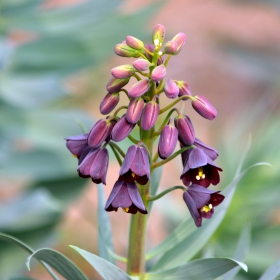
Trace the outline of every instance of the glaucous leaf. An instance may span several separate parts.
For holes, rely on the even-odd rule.
[[[280,259],[278,259],[275,263],[264,272],[259,279],[260,280],[276,279],[276,277],[279,277],[280,273]]]

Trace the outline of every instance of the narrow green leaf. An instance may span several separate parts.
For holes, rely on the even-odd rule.
[[[173,242],[177,245],[165,253],[155,265],[152,269],[154,271],[164,269],[172,268],[184,264],[188,261],[205,245],[217,228],[223,219],[226,213],[231,201],[237,184],[251,168],[260,165],[270,165],[266,163],[257,163],[248,168],[239,175],[223,192],[226,197],[221,206],[217,207],[217,210],[211,219],[203,221],[203,226],[195,231],[180,242]]]
[[[195,280],[199,279],[208,280],[213,280],[234,268],[239,266],[247,272],[247,267],[245,264],[232,259],[226,258],[210,258],[208,259],[202,259],[193,261],[184,265],[167,270],[147,274],[145,279],[148,280]]]
[[[69,246],[75,250],[88,261],[95,270],[101,275],[103,279],[108,280],[130,280],[133,278],[131,278],[123,271],[114,265],[107,261],[91,253],[79,248],[75,246]]]
[[[249,249],[250,241],[250,228],[248,224],[243,230],[241,234],[235,251],[233,255],[233,259],[242,262],[244,261]],[[224,275],[221,279],[222,280],[229,280],[233,279],[240,269],[240,267],[236,267]]]
[[[274,279],[279,276],[280,276],[280,259],[277,260],[277,261],[264,272],[259,279],[259,280],[263,280]]]
[[[46,248],[44,248],[36,251],[31,255],[28,258],[26,262],[26,266],[30,271],[30,264],[31,260],[33,257],[40,261],[44,261],[58,272],[64,277],[68,280],[87,280],[87,278],[77,266],[69,259],[60,253],[54,250]]]
[[[115,265],[115,261],[113,257],[109,254],[107,248],[111,251],[114,252],[113,242],[112,237],[112,232],[111,225],[109,217],[108,212],[106,212],[104,208],[105,206],[105,196],[103,186],[100,184],[97,185],[98,189],[98,221],[99,225],[98,240],[98,244],[99,256],[104,259],[105,259]]]
[[[1,239],[8,242],[12,243],[22,248],[30,254],[32,254],[36,251],[29,246],[20,240],[14,237],[0,232],[0,239]],[[48,265],[43,262],[39,260],[41,263],[46,269],[53,278],[53,279],[58,280],[60,280],[59,279]]]
[[[152,196],[156,195],[157,191],[159,187],[159,184],[161,179],[163,168],[163,166],[160,167],[155,169],[154,168],[151,178],[151,190],[150,195]],[[148,209],[148,213],[152,212],[151,211],[152,206],[153,202],[150,202],[149,205]]]

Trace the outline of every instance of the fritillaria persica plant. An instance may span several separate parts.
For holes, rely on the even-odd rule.
[[[216,109],[203,95],[192,95],[188,82],[171,79],[165,79],[169,60],[180,53],[186,41],[186,35],[180,31],[171,41],[164,43],[165,35],[165,27],[158,23],[153,30],[152,39],[152,44],[145,45],[141,40],[128,35],[123,42],[115,46],[115,52],[118,56],[136,59],[130,64],[124,64],[111,69],[112,76],[106,86],[108,92],[100,103],[100,111],[105,117],[96,122],[88,133],[65,138],[68,150],[78,159],[78,175],[84,178],[91,178],[94,183],[106,185],[106,178],[109,161],[108,146],[112,149],[120,165],[119,176],[116,181],[109,196],[105,207],[105,211],[117,211],[121,207],[125,213],[132,214],[130,232],[127,271],[129,275],[143,275],[145,271],[145,242],[148,207],[149,203],[176,189],[182,189],[182,196],[197,227],[201,227],[203,218],[210,219],[214,214],[214,208],[223,202],[224,197],[220,192],[207,189],[211,184],[216,185],[220,182],[219,172],[223,170],[214,163],[219,153],[198,139],[190,118],[179,111],[175,106],[180,102],[190,102],[195,111],[204,118],[212,121],[217,115]],[[151,176],[154,169],[172,160],[180,154],[182,158],[182,186],[174,186],[155,196],[150,196]],[[126,152],[122,151],[117,143],[128,137],[133,142]],[[117,107],[120,97],[127,100],[127,106]],[[166,106],[162,107],[162,100],[167,97],[170,101]],[[125,88],[131,79],[134,83],[129,89]],[[137,137],[130,134],[137,129],[139,133]],[[178,142],[180,147],[179,151],[175,151]]]

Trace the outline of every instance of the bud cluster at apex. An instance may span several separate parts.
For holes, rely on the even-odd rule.
[[[212,120],[216,117],[217,112],[213,105],[202,95],[192,96],[188,82],[171,79],[165,80],[167,66],[171,57],[179,54],[186,41],[186,35],[180,32],[171,40],[164,44],[165,30],[164,25],[158,24],[154,27],[152,39],[153,44],[145,44],[140,40],[131,36],[127,36],[125,41],[115,46],[114,51],[118,56],[131,58],[136,58],[132,64],[126,64],[115,67],[111,71],[112,76],[106,86],[107,92],[100,105],[100,113],[108,116],[97,121],[88,133],[65,138],[67,147],[72,154],[78,158],[78,173],[80,177],[89,178],[96,184],[102,183],[106,185],[106,178],[109,161],[107,145],[111,147],[121,166],[118,179],[114,185],[105,207],[105,211],[117,211],[120,206],[125,212],[134,214],[138,212],[144,214],[148,213],[138,190],[150,180],[150,172],[158,163],[158,156],[166,163],[175,157],[174,152],[178,141],[180,143],[182,160],[183,170],[180,178],[185,186],[184,189],[183,198],[197,227],[201,226],[203,218],[210,219],[214,213],[214,208],[220,204],[225,197],[218,191],[212,191],[208,189],[210,184],[217,185],[220,180],[219,172],[223,170],[214,163],[218,156],[218,152],[204,143],[196,137],[194,128],[189,117],[173,107],[180,101],[186,102],[189,98],[193,108],[204,118]],[[149,130],[153,142],[159,135],[158,150],[154,157],[143,142],[134,138],[130,134],[135,127],[139,127],[140,135]],[[117,144],[127,137],[134,143],[124,154]],[[160,97],[165,94],[167,98],[171,99],[170,104],[162,109],[160,105]],[[121,95],[128,100],[128,105],[116,109]],[[165,117],[156,130],[155,126],[159,115],[167,113]],[[124,88],[132,78],[136,81],[129,89]],[[121,110],[126,113],[120,115]]]

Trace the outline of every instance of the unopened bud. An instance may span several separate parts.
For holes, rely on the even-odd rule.
[[[148,102],[144,108],[141,119],[141,128],[144,130],[148,130],[152,128],[154,126],[158,116],[159,112],[159,106],[156,101],[156,96],[155,96],[152,101]]]
[[[179,95],[180,97],[185,95],[189,95],[189,96],[193,95],[191,93],[190,87],[188,83],[183,81],[178,81],[174,80],[174,81],[177,85],[179,88]],[[188,98],[184,98],[183,100],[188,100]]]
[[[129,97],[133,98],[137,98],[143,95],[144,94],[149,91],[150,87],[150,81],[148,79],[144,79],[144,80],[139,81],[131,87],[129,91],[128,92]]]
[[[144,71],[148,70],[151,65],[152,64],[148,61],[144,59],[137,59],[137,60],[133,62],[133,66],[136,70],[140,71]]]
[[[131,77],[135,72],[135,68],[132,65],[128,64],[124,64],[126,65],[121,65],[116,67],[111,70],[111,74],[116,78],[122,79]]]
[[[177,43],[174,41],[169,41],[165,44],[164,49],[164,54],[166,54],[175,55],[177,48]]]
[[[114,50],[117,55],[123,57],[133,57],[138,58],[140,55],[138,51],[130,47],[125,43],[120,43],[115,46]]]
[[[110,113],[117,105],[119,101],[119,93],[115,92],[117,93],[107,93],[100,104],[100,110],[101,114],[106,115]]]
[[[165,27],[163,25],[159,24],[157,24],[154,28],[153,32],[153,36],[152,39],[156,49],[159,49],[162,45],[164,41],[165,35]]]
[[[178,97],[179,92],[179,88],[175,82],[171,79],[169,79],[165,82],[164,91],[167,97],[173,99]]]
[[[112,140],[116,142],[122,141],[124,139],[128,136],[135,126],[135,124],[129,123],[126,119],[125,115],[123,115],[115,125],[111,133]]]
[[[185,43],[186,39],[186,35],[182,32],[179,33],[171,40],[177,43],[177,48],[175,53],[173,54],[177,55],[181,50]]]
[[[201,95],[197,95],[199,96],[195,96],[195,100],[192,101],[192,105],[195,110],[203,117],[207,119],[212,120],[217,116],[217,112],[213,105],[203,96]]]
[[[127,111],[126,116],[127,121],[134,124],[137,123],[141,116],[143,108],[145,104],[144,100],[141,98],[137,98],[135,99],[131,99],[131,100],[128,107]]]
[[[132,36],[127,36],[126,39],[126,44],[130,47],[136,50],[142,50],[144,47],[144,43],[140,40]]]
[[[120,118],[115,118],[117,119],[113,119],[110,121],[110,125],[108,131],[108,135],[106,139],[105,138],[105,142],[109,142],[112,138],[111,134],[114,127],[119,119]]]
[[[106,88],[108,92],[113,93],[120,91],[122,88],[123,87],[129,82],[129,78],[122,79],[114,78],[116,77],[111,77],[109,81],[106,86]]]
[[[161,65],[155,67],[152,72],[151,75],[151,79],[156,82],[159,82],[160,81],[165,77],[166,73],[166,69],[164,65],[165,64],[161,64]]]
[[[88,135],[87,141],[89,146],[93,148],[99,147],[103,143],[110,133],[110,122],[107,121],[103,119],[101,119],[93,126]]]
[[[170,125],[166,125],[163,129],[161,133],[158,148],[158,153],[160,158],[165,159],[169,157],[174,151],[175,150],[178,139],[178,131],[175,126]]]
[[[195,139],[195,133],[194,128],[190,119],[188,116],[184,116],[182,115],[175,118],[175,127],[177,128],[179,135],[179,139],[184,145],[188,146],[193,144]]]

